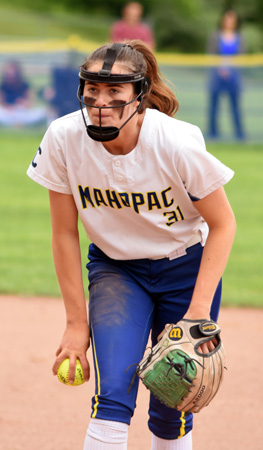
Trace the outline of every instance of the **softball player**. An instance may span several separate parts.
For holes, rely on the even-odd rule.
[[[55,266],[66,310],[67,323],[53,368],[55,375],[60,364],[66,357],[70,357],[70,378],[73,382],[76,358],[80,359],[86,380],[90,377],[86,355],[91,335],[96,381],[95,395],[92,399],[91,418],[84,445],[84,450],[127,450],[128,426],[135,410],[138,385],[138,379],[131,385],[136,366],[143,356],[150,332],[153,346],[166,323],[175,323],[184,317],[189,319],[218,318],[221,293],[221,277],[228,259],[235,232],[235,220],[222,186],[234,176],[231,170],[206,151],[202,134],[197,127],[173,118],[178,106],[177,98],[162,80],[154,55],[146,45],[138,40],[127,43],[101,47],[90,56],[80,70],[79,98],[81,110],[54,121],[47,131],[28,171],[28,175],[36,182],[49,189]],[[149,411],[149,427],[152,433],[152,450],[191,450],[192,414],[186,415],[163,405],[156,399],[151,397]],[[92,243],[89,249],[89,322],[87,317],[82,275],[78,230],[78,215]],[[208,353],[214,349],[214,342],[202,345],[201,351]]]

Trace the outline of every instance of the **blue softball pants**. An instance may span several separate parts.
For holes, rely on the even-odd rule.
[[[142,358],[151,332],[152,345],[156,344],[158,336],[163,329],[166,323],[177,323],[185,314],[189,306],[200,264],[203,249],[201,245],[197,244],[187,249],[187,254],[173,260],[166,258],[158,260],[143,259],[119,261],[109,258],[95,245],[91,243],[89,251],[89,261],[87,265],[89,273],[89,316],[95,372],[95,394],[92,400],[92,412],[91,417],[107,420],[118,421],[129,424],[135,408],[139,381],[137,376],[128,394],[128,392],[136,367]],[[157,436],[164,439],[175,439],[183,436],[191,430],[193,417],[191,413],[186,415],[174,409],[168,408],[151,395],[150,399],[148,427]],[[211,310],[211,318],[216,321],[218,317],[221,297],[221,280],[213,300]]]
[[[231,76],[227,79],[221,78],[218,72],[214,70],[211,77],[209,99],[209,136],[212,138],[216,138],[219,136],[218,121],[218,116],[219,104],[221,96],[225,94],[229,97],[230,104],[235,130],[236,137],[239,139],[245,139],[245,134],[244,129],[242,121],[242,116],[240,104],[241,84],[240,76],[238,72],[232,69],[231,72]]]

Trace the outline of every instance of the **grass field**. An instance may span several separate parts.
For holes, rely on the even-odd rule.
[[[26,171],[37,149],[42,137],[42,132],[37,131],[33,133],[13,130],[12,132],[0,131],[1,149],[0,184],[1,192],[0,204],[1,214],[0,244],[1,248],[0,259],[0,294],[10,294],[52,296],[59,296],[59,291],[54,270],[51,251],[51,234],[48,199],[48,194],[46,190],[31,181],[26,175]],[[263,151],[259,145],[219,144],[208,144],[208,150],[226,164],[235,170],[236,174],[233,180],[225,187],[235,213],[238,225],[236,237],[231,256],[224,277],[223,304],[228,305],[262,307],[263,279],[262,275],[263,249],[262,233],[263,213],[262,203],[263,185],[262,177],[263,167]],[[81,225],[80,230],[83,259],[83,267],[88,249],[88,243]],[[86,279],[86,269],[83,275]]]

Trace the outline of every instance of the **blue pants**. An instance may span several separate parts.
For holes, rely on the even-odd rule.
[[[199,267],[203,249],[199,243],[187,250],[186,255],[171,261],[166,258],[158,260],[141,259],[137,260],[118,261],[110,259],[93,244],[91,244],[89,254],[90,261],[87,265],[89,272],[89,313],[96,382],[96,393],[92,400],[92,417],[108,420],[119,421],[129,424],[135,410],[138,385],[138,377],[134,382],[129,394],[127,392],[136,369],[136,365],[142,359],[150,333],[152,329],[152,345],[156,344],[158,335],[163,329],[166,323],[177,323],[185,314],[189,306]],[[151,395],[149,413],[149,429],[157,436],[164,439],[175,439],[182,436],[192,429],[192,414],[185,415],[160,403],[157,399]],[[218,317],[221,295],[221,282],[220,282],[213,300],[211,311],[211,318],[216,321]]]
[[[245,135],[242,122],[240,103],[240,92],[241,90],[239,77],[233,75],[233,76],[228,79],[222,78],[215,73],[211,82],[209,104],[209,137],[215,138],[219,136],[218,123],[218,114],[220,97],[225,94],[229,99],[235,134],[238,139],[244,139]]]

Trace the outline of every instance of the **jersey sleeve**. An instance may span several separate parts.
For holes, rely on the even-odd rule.
[[[202,133],[198,127],[193,127],[191,134],[187,135],[184,140],[183,144],[178,155],[177,166],[179,174],[190,198],[194,201],[196,201],[205,197],[220,187],[226,184],[233,177],[234,172],[206,150],[205,142]]]
[[[46,133],[28,169],[27,174],[30,178],[47,189],[66,194],[72,194],[67,172],[66,157],[62,147],[63,147],[56,135],[51,124]]]

